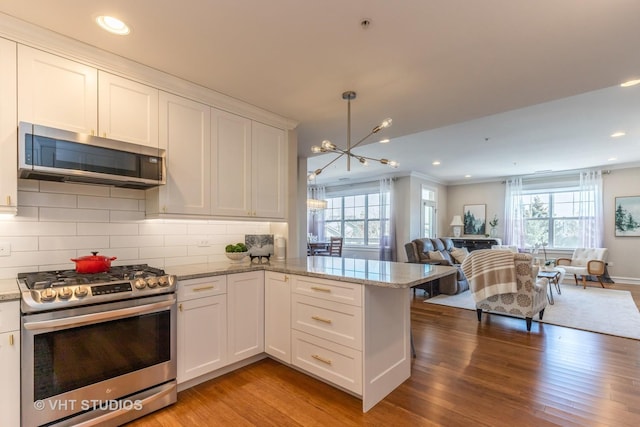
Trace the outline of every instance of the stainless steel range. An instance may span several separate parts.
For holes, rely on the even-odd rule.
[[[59,425],[119,425],[175,402],[177,394],[176,383],[176,278],[159,269],[142,264],[129,266],[113,266],[106,273],[80,274],[74,270],[22,273],[18,275],[18,283],[22,296],[21,304],[22,318],[22,426]]]

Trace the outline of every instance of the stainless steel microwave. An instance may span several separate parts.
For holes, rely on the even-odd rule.
[[[24,122],[19,122],[18,155],[18,177],[39,180],[79,182],[110,185],[121,187],[142,189],[154,187],[166,183],[166,151],[161,149],[43,126]]]

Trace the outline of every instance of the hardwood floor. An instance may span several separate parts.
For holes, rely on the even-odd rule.
[[[531,333],[526,332],[524,320],[495,315],[485,316],[479,324],[473,311],[422,303],[424,297],[419,293],[412,303],[412,327],[417,356],[413,362],[411,377],[369,412],[362,414],[360,400],[269,359],[179,393],[177,404],[133,422],[129,426],[383,426],[552,426],[640,426],[640,341],[587,332],[534,322]],[[614,284],[606,287],[631,290],[637,305],[640,300],[640,286]]]

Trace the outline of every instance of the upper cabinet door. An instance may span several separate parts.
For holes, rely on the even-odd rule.
[[[252,206],[256,216],[264,218],[285,218],[285,211],[287,157],[285,131],[257,122],[252,122]]]
[[[99,136],[117,140],[125,141],[152,147],[158,147],[159,90],[118,76],[99,71],[98,77],[99,87],[99,121]]]
[[[240,116],[212,108],[211,122],[212,166],[212,214],[222,216],[249,217],[254,215],[251,206],[251,120]]]
[[[2,155],[0,159],[0,213],[8,213],[15,214],[17,210],[17,175],[16,171],[17,159],[17,123],[16,100],[17,93],[16,82],[16,43],[0,38],[0,151]]]
[[[97,130],[97,70],[79,63],[31,48],[23,45],[18,45],[18,116],[19,120],[81,133],[95,134]]]
[[[160,213],[171,213],[205,215],[210,215],[211,180],[210,143],[211,128],[210,123],[210,107],[169,93],[160,92],[160,147],[167,150],[167,184],[158,188],[160,200],[159,207]]]

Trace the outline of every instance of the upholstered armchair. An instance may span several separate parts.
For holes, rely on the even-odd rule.
[[[582,280],[583,288],[586,288],[586,275],[596,276],[601,286],[604,287],[601,277],[605,272],[606,260],[608,253],[608,248],[575,248],[571,259],[565,258],[560,258],[556,259],[556,266],[565,270],[565,273],[574,275],[576,285],[578,285],[578,276],[581,276]]]
[[[533,316],[537,314],[542,321],[547,301],[547,292],[548,280],[543,278],[537,280],[538,266],[533,266],[531,254],[512,253],[507,251],[488,250],[472,251],[462,264],[462,268],[469,279],[470,289],[475,301],[478,321],[481,321],[482,311],[501,313],[512,316],[525,318],[527,331],[531,329]]]

